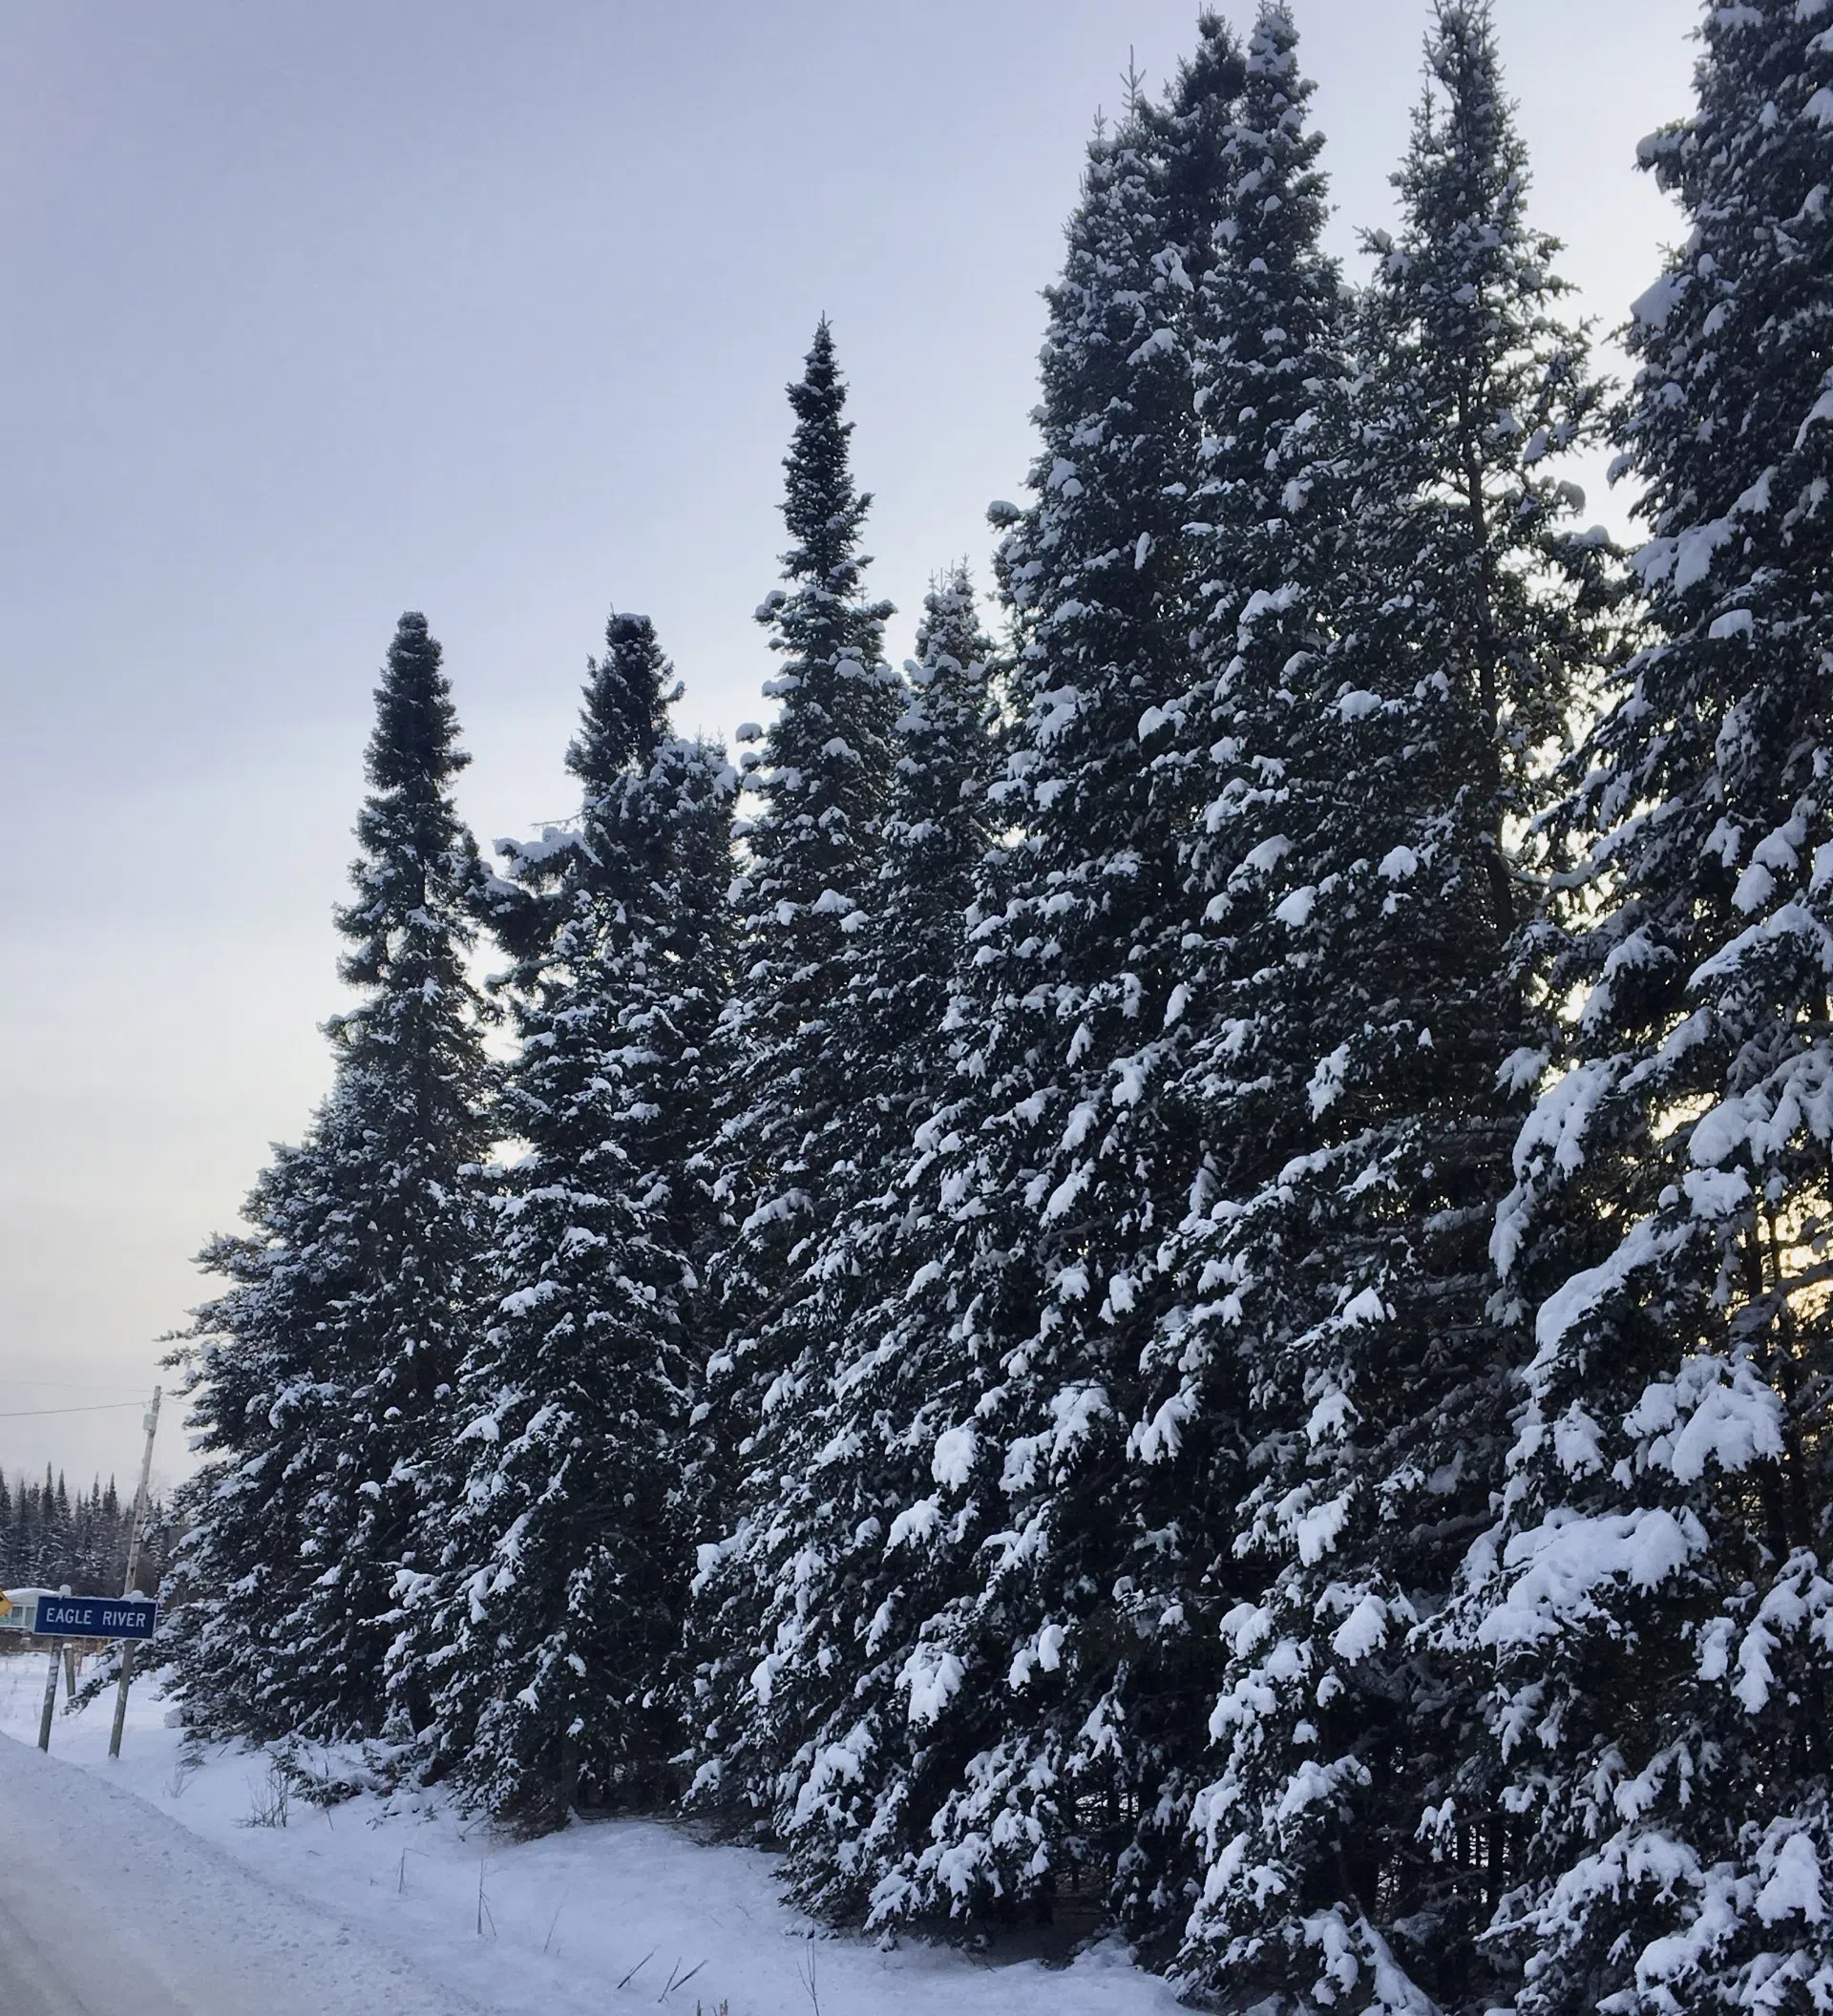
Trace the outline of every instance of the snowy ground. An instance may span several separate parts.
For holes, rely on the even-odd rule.
[[[447,1993],[410,1961],[368,1942],[347,1925],[240,1868],[230,1858],[105,1777],[0,1738],[0,2010],[7,2016],[475,2016],[475,2005]]]
[[[105,1756],[112,1698],[73,1719],[60,1711],[53,1733],[53,1758],[134,1796],[215,1851],[197,1858],[201,1890],[224,1858],[273,1905],[276,1942],[295,1942],[302,1914],[319,1927],[321,1942],[374,1952],[396,1980],[402,1970],[439,1995],[439,2006],[516,2016],[609,2016],[645,2006],[760,2016],[1167,2016],[1177,2007],[1169,1990],[1108,1945],[1061,1969],[1027,1961],[1001,1965],[961,1951],[907,1941],[890,1952],[860,1939],[825,1937],[779,1898],[769,1857],[746,1849],[702,1846],[667,1824],[632,1821],[581,1825],[537,1842],[506,1843],[438,1800],[385,1805],[368,1796],[322,1812],[293,1802],[283,1825],[250,1823],[274,1807],[266,1760],[259,1754],[216,1749],[189,1771],[154,1688],[136,1689],[122,1759],[112,1767]],[[0,1658],[0,1736],[34,1743],[45,1661]],[[239,1938],[260,1940],[259,1914],[243,1902],[233,1913]],[[7,1755],[8,1784],[29,1760]],[[124,1834],[170,1835],[122,1821]],[[220,1921],[226,1899],[203,1907]],[[385,1989],[377,2006],[403,2006]]]

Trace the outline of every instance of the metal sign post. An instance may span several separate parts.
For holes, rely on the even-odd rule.
[[[56,1685],[63,1648],[61,1639],[53,1639],[51,1647],[38,1738],[38,1746],[42,1752],[49,1754],[51,1733],[55,1705]]]
[[[152,1460],[162,1390],[156,1385],[150,1409],[144,1420],[146,1438],[141,1470],[132,1516],[124,1594],[131,1597],[136,1591],[143,1523],[148,1501]],[[122,1646],[120,1672],[109,1749],[111,1760],[119,1756],[135,1655],[133,1643]]]

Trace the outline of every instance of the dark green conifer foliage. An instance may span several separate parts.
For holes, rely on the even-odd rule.
[[[302,1146],[279,1146],[242,1210],[254,1234],[220,1235],[204,1248],[198,1264],[231,1286],[198,1312],[184,1340],[191,1403],[187,1425],[202,1465],[176,1495],[179,1518],[187,1530],[176,1562],[177,1585],[161,1633],[189,1727],[268,1741],[287,1734],[302,1688],[289,1627],[301,1595],[325,1568],[305,1556],[320,1478],[304,1459],[309,1449],[321,1456],[335,1429],[337,1391],[329,1359],[330,1324],[351,1287],[344,1256],[325,1235],[342,1215],[318,1142],[322,1112]]]
[[[920,1263],[921,1228],[913,1223],[908,1183],[915,1132],[933,1113],[951,1069],[944,1026],[964,917],[989,841],[993,650],[980,630],[969,576],[960,568],[928,595],[901,717],[878,873],[859,912],[850,989],[836,1030],[854,1101],[832,1130],[832,1219],[821,1238],[808,1243],[798,1291],[782,1318],[795,1361],[822,1369],[778,1434],[769,1493],[745,1491],[734,1542],[717,1572],[755,1589],[757,1656],[719,1707],[720,1740],[703,1742],[703,1786],[729,1797],[740,1783],[788,1846],[797,1894],[825,1916],[858,1916],[887,1860],[912,1847],[903,1807],[877,1795],[910,1740],[897,1663],[884,1657],[884,1614],[906,1607],[915,1557],[885,1543],[899,1509],[930,1485],[931,1438],[904,1424],[943,1398],[910,1385],[884,1296]]]
[[[895,1577],[876,1576],[887,1599],[863,1621],[874,1679],[873,1744],[853,1782],[832,1752],[811,1775],[828,1825],[859,1838],[846,1874],[875,1918],[1043,1908],[1068,1881],[1128,1891],[1164,1770],[1151,1720],[1156,1651],[1129,1603],[1133,1536],[1111,1517],[1168,1196],[1185,1117],[1157,1100],[1158,1076],[1182,1035],[1167,1018],[1183,919],[1175,836],[1138,741],[1142,713],[1189,685],[1188,479],[1195,464],[1187,256],[1220,219],[1212,187],[1206,219],[1188,167],[1220,114],[1202,95],[1239,84],[1225,32],[1214,21],[1169,110],[1140,103],[1093,143],[1063,279],[1051,291],[1034,503],[1011,514],[999,563],[1020,646],[1007,691],[1014,719],[993,812],[1010,839],[980,878],[947,1024],[955,1073],[938,1115],[920,1131],[901,1267],[859,1332],[880,1403],[879,1445],[898,1451],[898,1502],[876,1516]]]
[[[1348,295],[1318,242],[1328,209],[1293,21],[1284,5],[1263,5],[1248,42],[1245,85],[1218,165],[1224,209],[1191,310],[1193,371],[1201,434],[1193,452],[1190,527],[1196,680],[1144,724],[1158,792],[1180,847],[1184,926],[1171,1001],[1184,1039],[1169,1101],[1196,1117],[1191,1157],[1169,1173],[1184,1188],[1183,1210],[1200,1220],[1218,1194],[1241,1195],[1279,1166],[1292,1120],[1264,1066],[1274,1030],[1243,1014],[1240,991],[1254,976],[1243,949],[1287,820],[1291,762],[1305,671],[1324,647],[1344,544]],[[1259,1581],[1233,1554],[1247,1436],[1240,1355],[1209,1319],[1207,1289],[1172,1268],[1161,1294],[1130,1438],[1125,1517],[1142,1541],[1133,1606],[1151,1627],[1160,1667],[1154,1709],[1166,1770],[1129,1908],[1139,1925],[1160,1936],[1179,1923],[1194,1892],[1190,1801],[1206,1776],[1202,1732],[1221,1676],[1220,1615]]]
[[[510,850],[521,893],[496,905],[521,955],[513,986],[520,1051],[504,1082],[502,1127],[526,1148],[503,1183],[477,1324],[457,1386],[453,1500],[442,1518],[442,1559],[419,1593],[433,1612],[437,1762],[498,1817],[527,1829],[562,1824],[576,1804],[651,1802],[667,1788],[679,1735],[665,1706],[690,1559],[682,1484],[688,1442],[696,1249],[706,1201],[687,1166],[711,1122],[702,1064],[721,1002],[725,879],[708,888],[707,862],[724,854],[733,777],[722,751],[667,733],[673,678],[646,618],[613,615],[568,763],[585,794],[577,828]]]
[[[732,1324],[732,1377],[746,1390],[774,1375],[751,1364],[785,1278],[785,1257],[820,1218],[826,1187],[820,1157],[825,1129],[852,1095],[840,1067],[832,1017],[851,981],[851,918],[875,877],[880,817],[890,776],[899,682],[882,658],[881,635],[890,605],[864,601],[860,533],[871,499],[854,489],[850,465],[851,431],[831,328],[821,322],[803,376],[788,392],[797,422],[788,458],[785,519],[793,545],[784,558],[785,580],[757,612],[782,662],[764,693],[782,704],[747,779],[760,808],[738,829],[746,855],[737,890],[742,982],[733,1000],[728,1039],[740,1079],[735,1111],[725,1128],[723,1193],[737,1228],[720,1283]]]
[[[782,1439],[797,1408],[813,1402],[827,1378],[794,1315],[807,1257],[832,1221],[840,1189],[834,1169],[855,1096],[843,1030],[859,933],[870,912],[902,684],[882,658],[881,634],[889,605],[864,600],[860,533],[871,499],[853,488],[844,397],[831,329],[824,319],[790,398],[796,419],[787,468],[785,583],[757,611],[782,663],[764,691],[782,704],[747,776],[759,808],[735,828],[744,849],[734,891],[738,914],[734,995],[722,1035],[728,1113],[712,1151],[727,1232],[712,1271],[709,1323],[720,1337],[707,1364],[706,1402],[717,1459],[690,1655],[699,1667],[690,1711],[704,1745],[717,1754],[727,1742],[730,1707],[756,1663],[760,1607],[768,1598],[745,1570],[743,1523],[776,1492]],[[762,1796],[746,1774],[705,1771],[701,1796],[740,1806]]]
[[[1094,143],[1050,316],[1030,501],[994,509],[1014,656],[995,662],[962,571],[931,593],[907,685],[883,663],[833,342],[824,320],[792,399],[784,584],[758,613],[782,662],[732,882],[732,777],[720,752],[669,733],[669,672],[645,620],[613,616],[571,758],[584,809],[487,877],[452,807],[455,721],[425,621],[402,620],[372,742],[331,1095],[203,1262],[226,1285],[185,1336],[202,1471],[182,1492],[166,1649],[195,1729],[270,1739],[389,1736],[518,1830],[675,1791],[775,1840],[796,1899],[834,1921],[1109,1912],[1193,2001],[1260,2016],[1679,2016],[1831,2010],[1833,1356],[1833,0],[1709,6],[1695,117],[1642,146],[1692,231],[1635,311],[1621,466],[1645,484],[1644,651],[1629,658],[1616,556],[1560,469],[1605,417],[1528,190],[1486,0],[1436,0],[1397,231],[1356,301],[1320,247],[1326,195],[1286,0],[1262,0],[1245,50],[1213,13],[1163,104],[1139,90]],[[47,1472],[0,1503],[11,1579],[114,1582],[119,1499]],[[509,948],[516,1060],[488,1072],[467,965],[480,916]],[[517,1160],[483,1173],[496,1114]]]
[[[489,1142],[481,1003],[466,973],[484,872],[452,801],[452,781],[465,763],[438,647],[418,613],[401,618],[379,689],[351,901],[336,916],[348,948],[339,967],[359,1003],[328,1023],[335,1082],[301,1148],[280,1152],[246,1209],[252,1236],[215,1242],[202,1264],[231,1280],[230,1292],[200,1312],[193,1329],[193,1423],[207,1459],[184,1495],[191,1524],[183,1570],[198,1598],[175,1620],[187,1712],[197,1725],[229,1732],[331,1739],[379,1731],[391,1690],[414,1727],[426,1719],[424,1677],[410,1659],[383,1677],[402,1627],[396,1584],[425,1570],[428,1461],[441,1442],[479,1240],[477,1165]]]
[[[1184,1294],[1162,1350],[1193,1376],[1154,1426],[1171,1432],[1213,1384],[1248,1412],[1249,1472],[1220,1583],[1225,1659],[1211,1724],[1215,1770],[1194,1811],[1206,1878],[1182,1964],[1193,1979],[1294,2010],[1326,1997],[1384,2013],[1485,2004],[1476,1939],[1488,1901],[1487,1839],[1474,1858],[1421,1824],[1453,1796],[1474,1741],[1476,1704],[1411,1635],[1447,1598],[1462,1552],[1488,1516],[1506,1425],[1506,1312],[1495,1306],[1485,1247],[1538,1029],[1515,826],[1537,810],[1545,751],[1600,648],[1612,592],[1605,547],[1565,530],[1573,501],[1547,463],[1596,425],[1582,337],[1560,324],[1552,243],[1525,221],[1526,159],[1508,115],[1487,8],[1445,1],[1428,37],[1429,87],[1401,175],[1401,233],[1378,242],[1341,486],[1346,534],[1316,631],[1278,674],[1285,736],[1224,788],[1224,814],[1268,790],[1211,909],[1228,940],[1211,1045],[1212,1165],[1177,1243]]]
[[[1156,145],[1164,159],[1164,230],[1190,280],[1199,284],[1219,250],[1217,198],[1228,172],[1224,158],[1233,147],[1239,101],[1248,73],[1242,43],[1223,17],[1210,7],[1198,10],[1196,48],[1182,61],[1163,105],[1148,101],[1130,77],[1128,114],[1148,120],[1156,131]]]
[[[113,1478],[71,1498],[65,1481],[48,1471],[42,1486],[22,1475],[15,1489],[0,1475],[0,1587],[39,1586],[56,1588],[68,1586],[76,1595],[118,1595],[124,1586],[129,1522]],[[165,1565],[162,1507],[155,1501],[144,1524],[138,1586],[149,1591],[158,1587]],[[67,1517],[60,1518],[59,1502],[68,1507]]]
[[[1580,1003],[1550,1081],[1514,1152],[1518,1182],[1495,1230],[1498,1265],[1535,1318],[1502,1519],[1471,1559],[1468,1592],[1444,1633],[1486,1687],[1497,1801],[1512,1816],[1496,1941],[1523,1969],[1514,2005],[1540,2016],[1583,2006],[1637,2015],[1819,2008],[1833,1997],[1824,1874],[1833,1864],[1828,1712],[1833,1696],[1828,1280],[1833,839],[1833,10],[1821,0],[1767,0],[1707,11],[1692,117],[1642,144],[1641,160],[1681,202],[1691,231],[1633,312],[1634,384],[1619,430],[1652,536],[1635,559],[1654,641],[1629,664],[1574,771],[1561,823],[1575,895],[1555,983]]]

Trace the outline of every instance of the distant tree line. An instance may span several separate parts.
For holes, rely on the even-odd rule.
[[[118,1595],[124,1592],[132,1512],[132,1494],[124,1502],[113,1478],[72,1494],[61,1472],[54,1476],[48,1465],[42,1482],[20,1475],[11,1483],[0,1474],[0,1587],[65,1587],[79,1595]],[[150,1592],[158,1588],[165,1571],[170,1537],[164,1503],[154,1499],[143,1528],[139,1586]]]
[[[1622,2016],[1833,2007],[1833,0],[1757,0],[1702,13],[1696,106],[1639,153],[1684,216],[1679,241],[1631,313],[1627,389],[1597,379],[1528,189],[1487,5],[1439,0],[1392,232],[1352,287],[1321,247],[1327,192],[1291,13],[1266,0],[1245,42],[1212,15],[1169,89],[1096,130],[1048,313],[1029,493],[997,507],[997,640],[962,568],[938,576],[907,666],[886,662],[832,334],[824,322],[793,388],[783,576],[757,614],[779,662],[737,761],[670,727],[675,677],[646,619],[613,615],[568,757],[579,811],[487,868],[453,807],[458,724],[426,619],[403,617],[378,691],[326,1102],[203,1259],[221,1286],[184,1344],[201,1470],[184,1488],[166,1648],[193,1726],[224,1734],[387,1740],[397,1763],[522,1829],[559,1825],[579,1806],[683,1802],[783,1848],[792,1893],[828,1918],[882,1926],[1087,1911],[1123,1925],[1192,1998],[1233,2010]],[[1570,454],[1612,441],[1650,536],[1632,556],[1587,524]]]

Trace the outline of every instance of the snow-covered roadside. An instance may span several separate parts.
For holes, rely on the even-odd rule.
[[[283,1893],[106,1777],[0,1738],[0,2008],[9,2016],[482,2016],[477,2006],[431,1982],[411,1961],[362,1937],[341,1915]]]
[[[701,1846],[668,1825],[637,1821],[584,1825],[537,1842],[503,1842],[438,1799],[385,1804],[368,1796],[325,1812],[292,1802],[284,1826],[248,1824],[274,1802],[263,1757],[216,1749],[190,1771],[154,1688],[136,1689],[122,1759],[111,1767],[106,1756],[110,1702],[55,1721],[53,1754],[137,1796],[281,1893],[314,1905],[433,1982],[501,2016],[583,2016],[660,2005],[682,2013],[729,2006],[729,2016],[1166,2016],[1177,2006],[1169,1989],[1107,1946],[1063,1969],[1029,1962],[992,1966],[959,1951],[908,1941],[893,1951],[854,1938],[823,1938],[778,1896],[769,1857],[739,1848]],[[34,1742],[45,1662],[37,1658],[0,1658],[0,1733]]]

